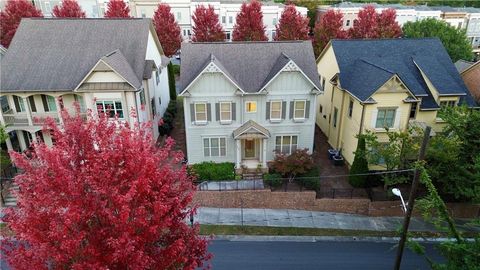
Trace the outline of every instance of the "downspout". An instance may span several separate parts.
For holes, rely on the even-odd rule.
[[[358,134],[361,135],[363,132],[364,114],[365,116],[365,106],[368,104],[364,104],[360,103],[362,106],[362,113],[361,117],[360,126]]]
[[[342,130],[343,119],[344,113],[343,115],[344,109],[344,103],[345,95],[345,91],[343,91],[342,96],[342,101],[340,111],[340,115],[338,125],[337,143],[335,148],[338,149],[340,145],[340,137]]]
[[[336,87],[334,86],[332,86],[332,93],[331,100],[330,104],[331,104],[329,116],[328,123],[328,131],[327,138],[330,138],[330,134],[332,121],[331,122],[333,107],[334,109],[333,102],[335,90]]]

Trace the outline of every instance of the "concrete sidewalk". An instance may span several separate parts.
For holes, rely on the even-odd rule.
[[[401,228],[404,217],[373,217],[358,215],[338,213],[296,210],[280,209],[245,209],[243,211],[243,225],[260,226],[285,227],[320,228],[331,229],[358,230],[389,231],[395,231]],[[238,208],[216,208],[200,207],[193,221],[208,225],[242,225],[242,209]],[[419,218],[411,218],[409,231],[436,231],[435,227]],[[467,221],[457,220],[460,230],[471,231],[476,231],[480,232],[480,228],[476,227],[464,226]]]

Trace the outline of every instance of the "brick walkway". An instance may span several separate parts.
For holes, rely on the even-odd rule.
[[[170,135],[175,141],[176,143],[175,150],[181,150],[186,156],[186,145],[185,124],[184,119],[183,98],[181,97],[177,97],[177,112],[176,116],[174,120],[174,127]]]

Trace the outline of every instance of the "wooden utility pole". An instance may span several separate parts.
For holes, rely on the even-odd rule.
[[[408,230],[411,217],[413,211],[416,194],[418,188],[420,175],[421,171],[416,168],[412,184],[410,195],[408,200],[407,209],[402,228],[400,241],[398,247],[396,259],[394,269],[396,270],[400,270],[400,267],[404,248],[407,237]],[[431,131],[431,127],[427,126],[425,130],[424,136],[420,151],[418,160],[420,161],[424,160],[425,156],[426,149],[430,136]]]

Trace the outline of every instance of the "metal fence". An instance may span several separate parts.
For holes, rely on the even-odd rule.
[[[262,179],[255,179],[253,180],[236,180],[232,181],[228,180],[224,181],[205,181],[197,184],[197,189],[201,191],[223,191],[246,190],[264,190],[264,183]]]

